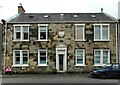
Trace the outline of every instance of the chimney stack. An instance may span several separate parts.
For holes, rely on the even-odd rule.
[[[103,8],[101,8],[101,13],[103,13]]]
[[[18,10],[19,15],[20,14],[25,13],[25,11],[21,3],[19,3]]]

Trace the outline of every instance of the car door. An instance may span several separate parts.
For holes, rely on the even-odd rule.
[[[111,68],[108,73],[108,76],[113,77],[118,77],[119,75],[119,64],[113,64],[111,67]]]

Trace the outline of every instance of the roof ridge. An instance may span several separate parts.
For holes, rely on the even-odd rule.
[[[64,13],[60,12],[62,13],[23,13],[26,14],[103,14],[100,12],[95,12],[91,13],[93,12],[89,13]]]

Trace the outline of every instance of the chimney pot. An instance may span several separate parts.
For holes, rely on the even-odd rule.
[[[101,13],[103,13],[103,8],[101,8]]]

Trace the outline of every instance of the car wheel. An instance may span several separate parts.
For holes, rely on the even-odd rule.
[[[102,73],[101,73],[99,77],[99,78],[104,79],[106,78],[106,74]]]

